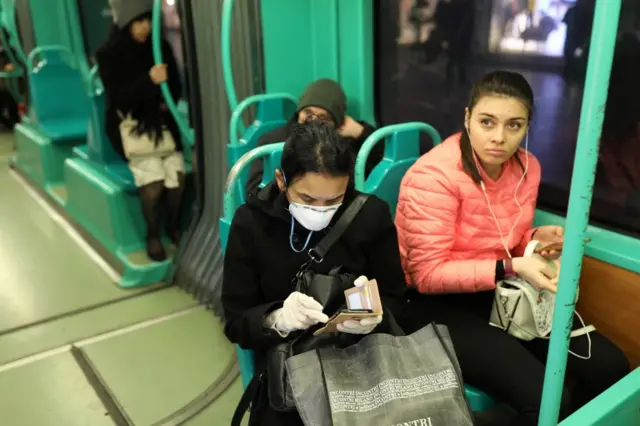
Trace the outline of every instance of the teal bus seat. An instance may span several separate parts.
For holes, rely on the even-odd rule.
[[[239,192],[236,183],[242,172],[257,158],[264,158],[263,184],[273,179],[275,171],[279,164],[284,143],[282,142],[253,149],[240,158],[229,173],[225,184],[223,217],[219,220],[220,234],[220,240],[223,252],[226,250],[231,224],[236,210],[243,202],[239,196],[244,193],[243,187]],[[483,411],[494,405],[494,401],[490,396],[471,386],[465,385],[465,392],[471,407],[473,411]],[[243,349],[236,346],[242,381],[244,387],[248,386],[254,373],[254,363],[252,351]],[[434,138],[438,143],[439,139]]]
[[[355,168],[355,188],[362,192],[375,194],[388,203],[393,217],[395,214],[401,180],[407,171],[420,156],[419,140],[421,131],[430,136],[434,146],[440,143],[442,139],[438,132],[431,126],[425,123],[417,122],[410,122],[386,126],[377,130],[369,136],[362,146],[357,156]],[[367,159],[375,145],[382,140],[386,141],[383,160],[373,169],[365,183],[365,168]]]
[[[50,138],[53,143],[79,140],[85,138],[88,132],[89,110],[86,99],[85,89],[81,73],[72,52],[64,46],[45,46],[35,48],[29,55],[28,59],[29,69],[29,82],[31,97],[30,103],[34,106],[34,119],[41,130]],[[30,66],[37,57],[37,64]]]
[[[101,169],[120,186],[126,191],[130,192],[137,191],[133,176],[127,164],[114,149],[105,131],[105,98],[104,89],[98,75],[98,69],[95,65],[91,71],[89,84],[91,89],[89,99],[90,118],[88,126],[87,144],[74,148],[74,154],[83,159],[88,160]],[[191,170],[190,155],[191,144],[184,143],[185,157],[185,167],[188,174]]]
[[[465,393],[470,406],[474,412],[484,411],[492,407],[496,404],[495,400],[492,397],[476,388],[470,385],[466,384],[465,387]]]
[[[279,166],[281,154],[284,143],[272,144],[260,147],[252,150],[240,157],[230,171],[226,181],[224,197],[223,217],[219,220],[220,236],[220,240],[223,252],[226,250],[229,234],[230,227],[235,213],[238,207],[244,203],[244,188],[237,185],[238,180],[242,174],[256,158],[263,158],[264,162],[264,167],[263,182],[273,179],[277,167]],[[254,364],[252,352],[236,346],[243,385],[245,387],[250,383],[254,370]]]
[[[275,93],[273,94],[264,94],[248,97],[235,108],[230,119],[230,140],[227,146],[227,159],[230,170],[244,154],[255,148],[261,136],[287,123],[294,114],[296,107],[296,100],[293,96],[283,93]],[[239,138],[239,133],[243,115],[247,109],[252,106],[256,107],[255,119]],[[243,168],[241,174],[237,179],[235,184],[238,188],[241,201],[244,201],[245,193],[244,189],[248,178],[249,168]]]

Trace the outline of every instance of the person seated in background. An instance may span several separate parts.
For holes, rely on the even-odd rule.
[[[128,164],[141,197],[142,211],[147,226],[146,249],[149,258],[155,261],[166,260],[166,253],[161,240],[158,206],[165,191],[168,210],[167,234],[174,244],[178,244],[180,237],[180,219],[182,198],[186,178],[180,133],[177,124],[167,108],[159,85],[166,81],[175,102],[180,98],[182,89],[178,67],[170,45],[162,39],[162,54],[166,64],[155,65],[151,46],[151,13],[154,0],[110,0],[114,21],[108,39],[97,51],[96,58],[106,97],[106,133],[114,149]]]
[[[423,156],[408,170],[401,183],[396,218],[401,256],[408,286],[414,290],[410,295],[408,324],[417,329],[432,321],[447,325],[466,382],[481,389],[514,409],[517,413],[511,424],[515,426],[537,425],[549,343],[547,339],[520,340],[489,323],[495,296],[496,284],[506,278],[521,277],[536,289],[556,292],[557,268],[552,268],[547,260],[557,258],[558,252],[543,252],[542,256],[524,256],[525,249],[532,240],[548,243],[563,242],[563,228],[558,226],[532,227],[541,175],[540,163],[527,149],[527,136],[534,109],[534,97],[531,87],[521,74],[503,71],[487,74],[474,86],[464,119],[464,132],[453,135]],[[560,417],[564,418],[622,379],[631,370],[626,356],[614,343],[596,331],[571,338],[570,349],[567,365],[567,375],[577,383],[570,395],[566,388],[563,393]],[[582,327],[581,320],[575,319],[574,329]],[[519,147],[524,140],[526,149]]]
[[[265,134],[259,140],[257,146],[262,146],[270,144],[284,142],[288,137],[291,127],[297,123],[316,120],[326,123],[336,128],[341,136],[347,143],[352,155],[356,156],[365,140],[376,130],[373,126],[363,121],[358,122],[346,114],[347,104],[345,93],[338,83],[329,79],[320,79],[310,84],[305,90],[299,101],[297,110],[289,123]],[[252,162],[246,186],[247,195],[258,191],[263,178],[263,162],[260,158]],[[380,142],[373,150],[368,158],[365,170],[366,175],[382,160],[384,152],[384,143]]]
[[[296,337],[304,330],[329,320],[321,304],[305,294],[293,291],[292,281],[302,266],[309,261],[308,251],[317,245],[340,218],[358,194],[350,183],[353,167],[353,157],[349,145],[332,126],[319,122],[291,125],[281,158],[281,168],[276,171],[275,180],[255,194],[249,194],[246,203],[239,207],[233,218],[224,259],[224,270],[221,302],[226,320],[225,332],[230,341],[254,352],[256,375],[265,370],[266,355],[270,348]],[[390,315],[401,325],[405,302],[404,274],[401,267],[397,236],[388,205],[371,194],[349,226],[320,262],[312,262],[310,268],[314,273],[327,274],[339,266],[341,273],[376,279],[385,310],[384,317],[388,322]],[[298,413],[278,412],[271,408],[265,386],[252,402],[250,425],[303,425]],[[374,332],[386,332],[388,324],[381,316],[346,322],[338,335],[348,340]]]

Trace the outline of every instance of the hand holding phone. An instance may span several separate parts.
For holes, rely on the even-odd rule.
[[[540,254],[546,257],[545,254],[552,254],[552,252],[556,252],[559,253],[561,252],[563,247],[563,243],[559,242],[555,242],[547,245],[538,247],[534,251],[535,254]]]
[[[555,243],[548,244],[544,246],[539,247],[535,249],[533,253],[542,255],[544,257],[549,257],[553,258],[559,256],[563,249],[563,242],[553,242]],[[588,243],[592,240],[589,238],[585,238],[584,242]]]

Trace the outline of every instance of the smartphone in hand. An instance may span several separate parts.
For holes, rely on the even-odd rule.
[[[539,247],[534,250],[534,254],[539,254],[543,252],[550,252],[554,251],[561,252],[563,248],[563,243],[559,242],[555,242],[557,243],[552,243],[545,246]],[[589,238],[585,238],[585,243],[588,243],[592,240]]]

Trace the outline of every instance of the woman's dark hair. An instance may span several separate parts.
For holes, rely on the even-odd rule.
[[[486,75],[473,86],[470,99],[467,106],[470,116],[473,109],[480,100],[482,98],[486,96],[501,96],[507,98],[515,98],[522,102],[528,110],[528,121],[532,119],[534,111],[534,97],[533,92],[528,82],[521,74],[507,71],[496,71]],[[464,132],[463,130],[460,140],[461,155],[463,168],[476,184],[480,183],[482,179],[480,174],[476,166],[473,156],[473,150],[466,127]],[[524,166],[518,155],[514,155],[515,159],[524,171]]]
[[[353,169],[353,156],[347,145],[333,127],[321,122],[313,121],[301,124],[296,124],[291,126],[289,135],[284,146],[281,159],[281,168],[288,185],[308,173],[321,173],[336,177],[350,176]]]

